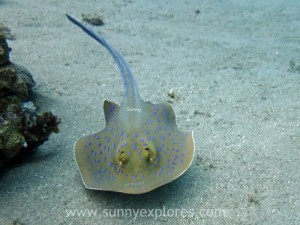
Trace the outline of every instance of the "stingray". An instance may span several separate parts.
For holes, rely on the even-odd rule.
[[[104,100],[104,110],[106,125],[104,129],[94,134],[79,138],[75,143],[75,156],[81,175],[85,187],[89,189],[110,191],[137,194],[145,193],[170,182],[181,176],[188,169],[192,162],[194,154],[194,143],[193,132],[180,132],[177,126],[174,111],[171,105],[167,103],[152,104],[151,102],[142,100],[139,93],[134,77],[128,65],[121,55],[100,35],[84,25],[72,17],[67,15],[68,19],[73,23],[78,26],[86,33],[107,49],[113,58],[119,69],[124,82],[124,95],[123,100],[120,106],[110,101]]]

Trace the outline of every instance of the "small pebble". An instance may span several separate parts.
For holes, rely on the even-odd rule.
[[[173,89],[170,89],[168,92],[168,97],[172,98],[170,99],[175,99],[176,97],[175,93]]]

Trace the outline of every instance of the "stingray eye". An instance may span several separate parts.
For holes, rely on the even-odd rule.
[[[119,166],[123,166],[128,163],[129,159],[128,154],[126,154],[124,150],[120,150],[122,151],[118,151],[116,159]]]
[[[149,148],[151,147],[147,146],[144,148],[143,155],[143,159],[148,162],[151,163],[153,163],[157,157],[157,151],[153,148]]]

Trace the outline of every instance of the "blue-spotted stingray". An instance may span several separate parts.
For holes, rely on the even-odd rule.
[[[80,137],[75,144],[75,156],[81,175],[84,184],[86,188],[90,189],[112,191],[133,194],[139,194],[147,192],[172,181],[182,175],[190,167],[194,154],[194,140],[192,132],[182,132],[177,128],[174,111],[170,104],[166,103],[153,104],[148,101],[143,101],[140,96],[134,77],[128,65],[121,55],[110,45],[106,41],[102,36],[72,17],[67,15],[68,19],[79,27],[86,33],[106,48],[112,56],[119,69],[124,82],[124,95],[123,100],[120,106],[112,102],[104,100],[104,109],[106,126],[103,130],[88,136]]]

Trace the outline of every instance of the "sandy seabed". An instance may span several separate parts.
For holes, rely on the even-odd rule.
[[[0,224],[7,225],[17,220],[22,224],[98,224],[279,224],[300,224],[300,73],[297,67],[300,63],[300,0],[247,1],[243,0],[166,1],[124,0],[83,1],[35,0],[1,0],[0,5],[0,21],[9,27],[17,39],[9,42],[12,62],[25,66],[32,73],[37,84],[35,91],[41,111],[51,111],[62,119],[61,131],[41,147],[36,154],[5,172],[0,178]],[[156,103],[168,101],[167,93],[171,88],[178,97],[172,104],[180,129],[184,131],[194,131],[195,143],[195,157],[189,170],[177,180],[146,194],[134,195],[88,190],[84,188],[74,157],[73,145],[77,138],[104,129],[103,101],[107,99],[120,103],[123,93],[123,86],[114,62],[106,51],[67,20],[65,12],[79,19],[82,13],[97,13],[103,16],[105,25],[93,28],[101,33],[128,61],[134,73],[143,99]]]

